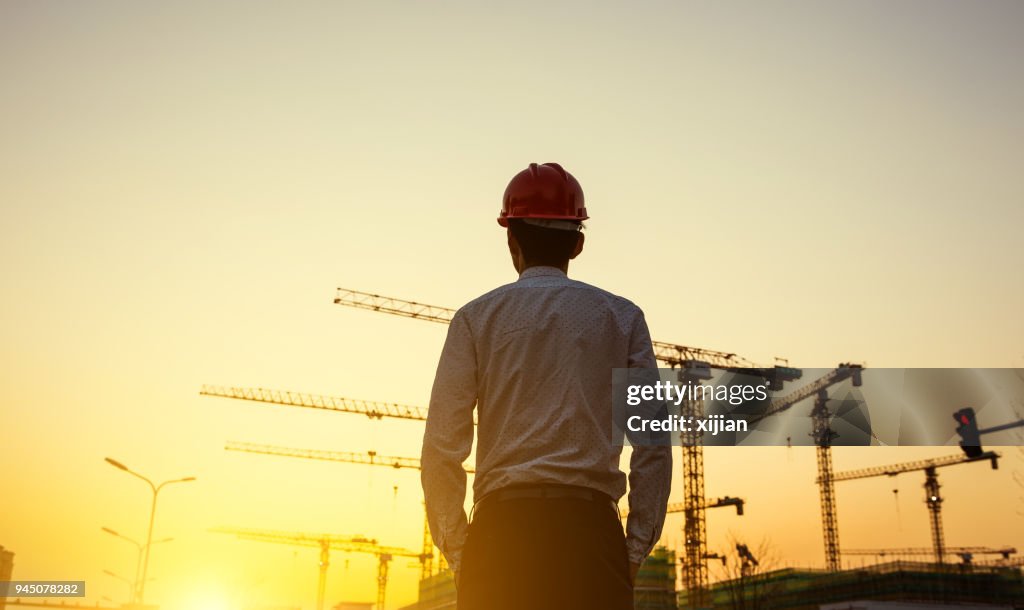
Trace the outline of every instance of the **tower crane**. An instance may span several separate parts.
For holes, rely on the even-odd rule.
[[[385,596],[389,563],[395,557],[409,557],[420,558],[421,554],[407,549],[379,545],[376,540],[358,536],[349,537],[325,534],[302,533],[252,529],[220,527],[210,530],[217,533],[233,534],[241,539],[298,546],[316,547],[320,549],[319,576],[317,602],[317,610],[323,610],[330,550],[361,553],[375,555],[378,559],[377,594],[376,610],[384,610]]]
[[[264,403],[366,415],[370,419],[394,418],[418,421],[426,421],[427,409],[423,407],[392,403],[269,389],[203,385],[199,395],[228,398]],[[229,442],[225,448],[231,450],[363,464],[386,465],[396,468],[419,468],[419,460],[415,458],[385,457],[372,453],[364,454],[279,447],[247,443]],[[424,523],[422,562],[422,575],[425,579],[432,574],[433,543],[425,518]],[[443,570],[444,562],[443,555],[440,559]]]
[[[742,516],[744,512],[745,501],[743,499],[727,496],[711,500],[706,500],[701,508],[705,509],[731,506],[735,507],[737,516]],[[683,513],[685,517],[693,513],[686,512],[690,509],[690,504],[686,502],[676,502],[667,504],[666,513],[670,514],[675,513]],[[705,563],[709,559],[722,559],[724,562],[725,557],[712,553],[707,553],[703,556]],[[624,521],[627,517],[629,512],[628,509],[620,512],[620,518]],[[690,595],[694,596],[694,591],[690,589]]]
[[[708,576],[703,465],[703,443],[701,435],[691,432],[681,432],[683,455],[682,469],[685,488],[684,527],[685,560],[683,566],[683,585],[688,591],[691,605],[702,607],[709,580]],[[656,359],[672,368],[680,368],[680,381],[687,383],[698,383],[711,377],[710,368],[731,371],[764,371],[769,369],[758,368],[749,361],[733,353],[692,347],[658,341],[651,341]],[[457,310],[338,287],[333,303],[341,305],[444,324],[449,323]],[[683,417],[700,418],[703,414],[702,402],[697,400],[683,400]],[[799,370],[786,367],[774,367],[776,372],[791,372],[793,379],[800,377]]]
[[[363,453],[344,452],[294,448],[262,444],[229,441],[225,446],[225,450],[299,458],[323,460],[365,465],[385,466],[396,469],[406,468],[419,470],[421,467],[419,458],[386,456],[379,456],[374,450]],[[422,580],[432,575],[433,569],[434,546],[426,518],[424,518],[423,544],[420,559]],[[463,466],[469,475],[476,473],[472,467]],[[442,555],[442,570],[444,559]]]
[[[450,323],[456,309],[430,305],[343,288],[337,288],[334,303],[341,305],[444,324]],[[690,361],[704,361],[714,368],[730,369],[754,367],[750,362],[734,353],[692,347],[652,340],[656,358],[671,367],[681,366]]]
[[[273,455],[368,465],[386,466],[396,469],[406,468],[415,469],[420,469],[420,459],[410,457],[380,456],[374,450],[363,453],[345,452],[297,448],[233,441],[229,441],[225,446],[225,450]],[[476,473],[472,467],[463,465],[466,472],[470,474]]]
[[[199,395],[226,398],[339,412],[361,414],[373,419],[380,419],[387,417],[418,421],[426,421],[427,408],[394,403],[258,388],[250,388],[203,385]],[[374,451],[365,454],[293,448],[237,442],[229,442],[224,449],[304,458],[365,464],[385,465],[397,468],[408,467],[419,468],[419,459],[379,456]],[[421,554],[422,576],[427,578],[432,572],[433,543],[425,519],[424,525],[423,550]]]
[[[427,409],[423,407],[350,398],[329,396],[289,391],[283,391],[260,388],[229,387],[208,385],[202,385],[199,395],[220,397],[264,403],[349,413],[362,414],[372,419],[380,419],[387,417],[420,421],[426,421]]]
[[[965,565],[971,565],[974,555],[999,555],[1004,560],[1009,560],[1010,556],[1017,553],[1017,549],[1012,547],[996,548],[973,546],[965,547],[944,547],[944,554],[958,556]],[[924,548],[896,548],[894,549],[843,549],[843,555],[888,557],[918,556],[929,555],[934,556],[934,549]]]
[[[847,379],[852,379],[855,386],[861,385],[861,375],[864,369],[863,365],[851,363],[841,363],[834,370],[786,395],[773,398],[763,412],[754,417],[748,419],[748,424],[752,425],[766,418],[782,412],[807,398],[817,395],[822,391]]]
[[[1024,557],[1018,556],[1010,558],[980,561],[971,563],[972,566],[977,566],[1003,568],[1010,568],[1015,567],[1019,568],[1024,566]]]
[[[708,500],[705,504],[704,508],[716,508],[720,507],[735,506],[737,516],[742,516],[744,512],[745,501],[743,499],[727,496],[712,500]],[[684,513],[686,504],[681,502],[667,504],[666,513]],[[623,520],[628,516],[629,510],[623,510],[620,515]]]
[[[693,428],[680,430],[680,441],[682,452],[682,467],[684,486],[684,540],[683,585],[687,592],[687,602],[690,607],[702,608],[707,605],[707,590],[709,582],[708,558],[723,558],[707,553],[706,510],[709,506],[705,499],[703,433]],[[725,371],[774,378],[780,387],[782,383],[800,378],[802,370],[781,366],[766,368],[716,365],[702,360],[684,360],[679,365],[678,378],[681,384],[697,386],[712,377],[711,369],[717,368]],[[703,400],[692,397],[704,394],[692,392],[682,401],[681,416],[690,421],[695,421],[704,417]],[[670,363],[671,368],[676,368],[676,364]]]
[[[812,436],[816,445],[819,494],[826,562],[827,569],[837,572],[840,568],[840,553],[837,512],[831,451],[831,442],[838,436],[830,427],[828,406],[828,388],[849,379],[855,387],[861,385],[863,364],[842,363],[830,372],[785,396],[774,398],[763,413],[749,420],[751,426],[765,418],[783,412],[801,401],[814,396],[816,401],[811,412],[812,420]]]
[[[989,451],[973,457],[958,455],[921,460],[885,466],[879,466],[835,473],[831,479],[836,482],[882,476],[894,477],[902,473],[924,470],[925,474],[925,501],[929,511],[934,558],[936,563],[942,564],[947,553],[944,542],[944,535],[941,514],[941,506],[943,499],[940,494],[937,471],[938,468],[989,460],[993,469],[997,469],[1000,454]]]

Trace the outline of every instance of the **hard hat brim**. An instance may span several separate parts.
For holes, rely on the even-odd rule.
[[[584,213],[584,215],[580,216],[552,215],[538,215],[508,216],[500,216],[497,218],[497,222],[501,227],[506,228],[508,227],[508,220],[513,219],[540,219],[557,220],[576,221],[581,222],[589,219],[590,217]]]

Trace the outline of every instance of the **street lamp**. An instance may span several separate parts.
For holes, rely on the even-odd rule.
[[[114,578],[122,581],[126,583],[129,587],[129,603],[131,603],[131,599],[134,593],[133,591],[134,585],[132,581],[113,572],[109,570],[103,570],[104,573]]]
[[[134,581],[132,592],[129,602],[134,602],[139,580],[139,572],[141,568],[142,558],[143,544],[108,527],[101,527],[101,530],[116,537],[126,541],[136,546],[137,550],[137,557]],[[151,544],[158,544],[172,541],[174,539],[170,537],[155,541]]]
[[[103,570],[104,573],[116,579],[126,583],[129,587],[130,596],[134,594],[133,590],[135,586],[133,582],[127,578],[122,576],[109,570]],[[153,581],[157,579],[154,578],[150,578],[149,581]],[[133,603],[129,598],[129,604]]]
[[[174,483],[190,482],[196,480],[195,477],[187,477],[165,481],[157,485],[145,476],[133,471],[123,464],[107,456],[104,460],[113,466],[130,474],[144,481],[150,486],[153,495],[152,500],[150,518],[143,562],[142,578],[137,580],[137,600],[139,604],[144,604],[144,591],[147,580],[149,556],[152,543],[152,535],[154,523],[157,498],[159,491],[166,485]]]

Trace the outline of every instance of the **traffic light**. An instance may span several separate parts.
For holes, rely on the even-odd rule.
[[[980,456],[982,452],[980,436],[977,425],[975,413],[973,408],[967,407],[956,412],[953,416],[958,424],[956,431],[961,438],[959,445],[969,458],[974,458]]]

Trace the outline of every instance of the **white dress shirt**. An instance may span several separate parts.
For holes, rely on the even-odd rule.
[[[428,520],[434,541],[457,573],[468,525],[464,508],[467,475],[462,465],[472,449],[475,406],[478,420],[474,500],[511,484],[569,484],[600,490],[618,501],[626,491],[626,475],[618,468],[622,447],[612,441],[612,368],[658,368],[642,311],[630,301],[590,285],[569,279],[559,268],[537,265],[523,271],[517,282],[502,286],[464,305],[452,318],[432,389],[422,450],[422,477]],[[629,560],[640,564],[661,536],[671,479],[671,447],[636,447],[631,454],[629,481],[629,509],[626,532]]]

